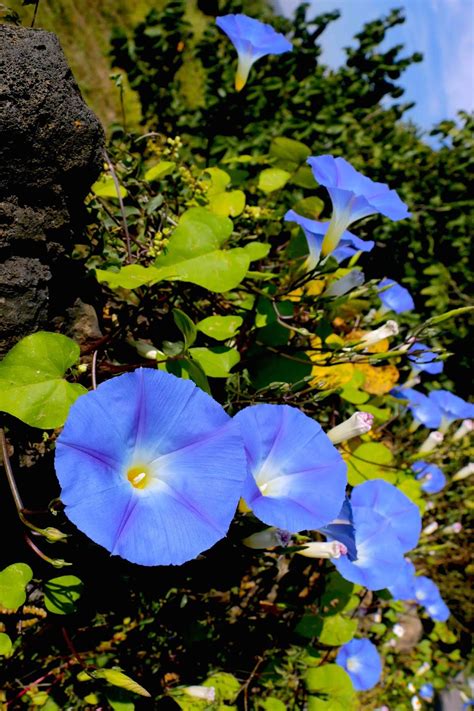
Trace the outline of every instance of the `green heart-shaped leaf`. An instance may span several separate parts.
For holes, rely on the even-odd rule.
[[[4,570],[0,571],[0,607],[12,610],[16,610],[26,601],[26,587],[34,575],[28,564],[21,563],[17,563],[8,566]]]
[[[30,426],[49,429],[62,426],[66,420],[70,407],[76,399],[88,391],[82,385],[69,383],[63,377],[66,371],[79,360],[80,348],[74,341],[60,334],[44,332],[39,332],[24,338],[11,349],[0,364],[0,410],[15,416]]]

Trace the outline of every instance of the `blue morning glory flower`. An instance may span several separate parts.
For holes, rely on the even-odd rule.
[[[316,157],[310,157],[307,162],[311,167],[315,178],[319,184],[327,188],[333,204],[333,212],[328,230],[325,235],[322,247],[322,255],[326,256],[335,250],[343,234],[353,222],[373,214],[380,213],[396,222],[410,216],[407,207],[401,200],[395,191],[390,189],[386,184],[374,182],[357,171],[343,158],[330,155],[323,155]]]
[[[443,423],[445,427],[455,420],[460,419],[474,418],[474,404],[468,402],[446,390],[434,390],[429,393],[429,401],[439,408],[442,417]]]
[[[277,32],[273,27],[243,14],[230,14],[216,18],[216,23],[220,29],[224,31],[236,48],[238,55],[238,65],[235,80],[235,87],[238,92],[245,86],[252,65],[259,59],[269,54],[282,54],[293,49],[292,45],[282,34]]]
[[[307,241],[309,253],[306,263],[308,271],[313,270],[319,262],[322,247],[325,236],[331,222],[321,222],[309,219],[300,215],[293,210],[289,210],[283,218],[287,221],[295,222],[301,226],[305,235]],[[364,241],[348,231],[344,231],[336,248],[331,254],[336,260],[339,263],[346,259],[351,257],[359,251],[370,252],[376,244],[372,241]]]
[[[421,460],[419,460],[412,465],[413,471],[417,474],[416,478],[422,481],[421,487],[424,492],[432,494],[440,492],[446,484],[446,478],[441,469],[437,466]]]
[[[191,559],[212,546],[226,534],[240,497],[246,470],[245,452],[237,426],[218,403],[191,382],[160,371],[140,369],[109,380],[75,402],[57,443],[55,465],[67,516],[81,531],[113,554],[142,565],[176,565]]]
[[[418,693],[421,698],[427,701],[432,701],[434,696],[434,688],[432,684],[430,683],[424,683],[420,688]]]
[[[405,559],[403,567],[400,574],[392,585],[388,586],[388,589],[392,596],[396,600],[414,600],[416,596],[414,583],[415,577],[415,567],[411,561],[407,559]]]
[[[449,618],[450,614],[449,609],[443,600],[436,584],[430,579],[424,576],[416,576],[414,579],[415,595],[416,599],[425,609],[431,618],[435,621],[444,622]]]
[[[380,679],[382,672],[382,663],[377,649],[374,644],[367,639],[354,639],[341,647],[336,658],[336,663],[344,669],[350,677],[355,690],[360,691],[368,690],[374,687]]]
[[[391,392],[392,395],[400,399],[408,400],[407,406],[411,413],[415,421],[422,424],[429,429],[436,429],[441,425],[442,413],[440,409],[433,399],[414,389],[410,388],[394,388]]]
[[[395,582],[401,572],[404,562],[402,547],[392,528],[388,519],[376,513],[370,508],[353,506],[352,510],[355,533],[355,545],[357,553],[357,559],[352,561],[346,556],[331,560],[339,572],[346,580],[366,587],[371,590],[380,590]]]
[[[373,479],[354,487],[351,496],[351,506],[371,508],[375,512],[388,520],[393,531],[399,542],[403,552],[413,549],[417,545],[421,529],[421,518],[418,507],[404,494],[398,488],[383,480]]]
[[[439,360],[437,354],[433,353],[424,343],[416,342],[408,349],[408,359],[412,365],[413,370],[418,371],[423,371],[433,375],[441,373],[444,369],[444,365],[443,361]]]
[[[380,590],[395,583],[407,565],[402,553],[416,546],[421,528],[421,518],[417,507],[397,488],[382,480],[371,480],[355,487],[351,493],[351,502],[357,559],[353,560],[346,556],[332,561],[340,573],[348,581],[363,585],[372,590]]]
[[[345,498],[346,476],[346,464],[319,424],[295,408],[282,405],[260,404],[245,408],[234,417],[240,426],[248,461],[248,474],[244,484],[242,496],[257,517],[266,524],[293,532],[319,529],[334,520],[340,511]]]
[[[379,292],[378,296],[386,310],[390,310],[398,314],[413,310],[415,306],[413,299],[408,290],[392,279],[385,278],[378,283],[380,288],[386,288],[386,290]]]

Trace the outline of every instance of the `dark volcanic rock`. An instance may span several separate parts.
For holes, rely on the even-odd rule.
[[[57,186],[81,201],[100,171],[103,136],[99,121],[84,102],[56,36],[46,31],[0,25],[0,197],[14,194],[19,196],[27,195],[30,200],[30,192]]]
[[[46,31],[0,25],[0,356],[22,337],[58,320],[79,297],[84,298],[82,283],[84,275],[80,264],[71,260],[70,256],[76,236],[83,230],[83,199],[102,169],[103,131],[98,120],[83,100],[55,35]]]

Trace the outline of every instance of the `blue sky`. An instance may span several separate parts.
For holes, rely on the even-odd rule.
[[[418,50],[424,54],[424,61],[407,69],[399,83],[406,89],[403,100],[415,100],[417,104],[407,115],[424,129],[429,130],[436,122],[445,118],[455,118],[458,109],[474,110],[474,0],[311,0],[313,15],[337,9],[341,11],[342,17],[330,26],[322,35],[323,61],[331,67],[336,67],[344,61],[344,47],[353,44],[352,38],[365,22],[379,17],[395,7],[403,7],[407,18],[406,24],[391,29],[387,46],[404,43],[406,55]],[[300,0],[274,0],[278,10],[289,14],[299,4]]]

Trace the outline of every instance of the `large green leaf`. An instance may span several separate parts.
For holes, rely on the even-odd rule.
[[[281,159],[293,161],[297,163],[303,163],[311,154],[311,149],[302,142],[284,137],[278,137],[272,140],[269,153]]]
[[[160,161],[158,164],[152,167],[147,170],[144,176],[144,180],[148,182],[159,180],[164,177],[173,172],[176,165],[175,162],[169,161]]]
[[[308,692],[318,696],[310,696],[308,700],[308,711],[351,711],[357,708],[356,695],[350,678],[343,668],[336,664],[327,664],[316,668],[308,670],[305,676],[305,680]]]
[[[243,319],[239,316],[234,315],[222,316],[217,315],[208,317],[200,321],[197,325],[197,329],[206,335],[220,341],[226,340],[235,336],[239,328],[243,324]]]
[[[258,186],[263,192],[268,193],[278,190],[285,186],[288,181],[291,177],[291,173],[280,168],[270,168],[262,171],[259,176],[258,182]]]
[[[93,678],[101,678],[110,684],[142,696],[148,697],[152,696],[147,690],[120,670],[103,668],[93,671]]]
[[[79,346],[73,341],[62,334],[39,332],[24,338],[11,349],[0,364],[0,410],[13,415],[29,425],[41,428],[56,428],[63,425],[67,417],[70,407],[76,399],[88,391],[82,385],[68,383],[63,377],[66,371],[77,362],[80,354]]]
[[[92,185],[91,190],[97,197],[118,199],[117,190],[115,183],[111,175],[104,174]],[[127,190],[123,186],[119,186],[120,196],[123,198],[127,196]]]
[[[74,613],[76,609],[76,603],[82,593],[83,587],[83,583],[77,576],[71,575],[64,575],[49,580],[44,586],[45,602],[45,606],[50,612],[61,615]]]
[[[10,565],[0,572],[0,607],[10,610],[16,610],[26,601],[26,587],[34,575],[28,564],[20,563]]]
[[[224,292],[235,288],[244,278],[253,259],[260,258],[263,250],[259,249],[257,258],[255,248],[243,248],[221,249],[232,232],[233,224],[228,218],[215,214],[203,208],[192,208],[183,214],[176,229],[171,235],[166,254],[160,255],[155,262],[155,266],[146,268],[139,265],[131,265],[124,267],[118,272],[96,271],[98,280],[108,282],[111,287],[135,288],[147,284],[152,284],[163,280],[191,282],[214,292]]]
[[[318,615],[306,614],[302,618],[294,630],[300,635],[307,638],[311,638],[316,637],[321,644],[332,646],[339,646],[351,640],[356,632],[357,626],[357,620],[349,619],[339,614],[323,617]]]
[[[367,480],[381,478],[393,483],[396,479],[396,470],[389,468],[393,460],[393,455],[390,449],[381,443],[375,442],[368,442],[362,444],[354,450],[348,461],[348,480],[350,485],[354,486]]]
[[[207,348],[200,347],[194,348],[190,348],[189,352],[193,359],[198,362],[207,376],[214,377],[227,377],[232,367],[240,361],[240,353],[235,349],[222,346],[215,346],[217,347]]]
[[[174,322],[183,335],[186,349],[188,348],[193,344],[196,339],[197,333],[196,327],[190,317],[181,310],[175,307],[172,311]]]

